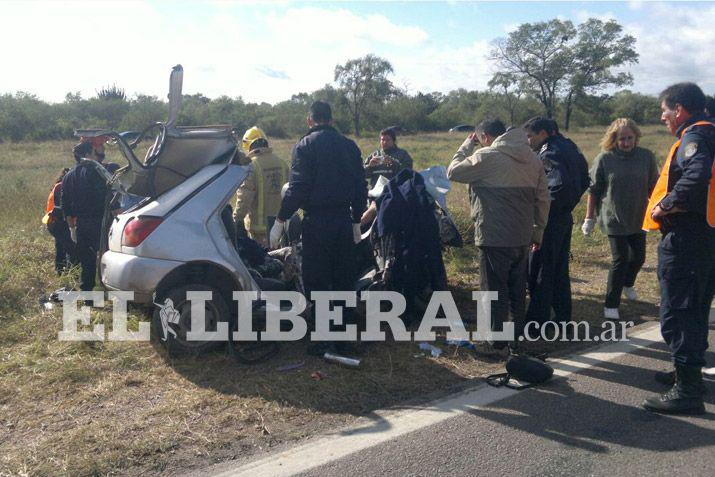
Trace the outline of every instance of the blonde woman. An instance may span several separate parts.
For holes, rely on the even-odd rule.
[[[629,300],[636,300],[635,280],[645,260],[645,233],[641,228],[649,196],[658,178],[658,168],[652,152],[638,146],[642,133],[632,119],[618,118],[611,123],[601,141],[602,152],[596,157],[590,172],[592,186],[589,190],[586,216],[582,228],[584,235],[588,235],[593,231],[596,214],[602,231],[608,236],[612,255],[612,265],[608,275],[607,293],[605,298],[604,317],[608,319],[619,319],[619,309],[622,292]]]

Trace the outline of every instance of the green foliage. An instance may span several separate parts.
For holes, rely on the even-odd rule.
[[[572,22],[554,19],[546,22],[526,23],[521,25],[506,38],[497,39],[494,43],[490,56],[497,63],[500,73],[511,75],[519,81],[523,91],[536,97],[541,101],[548,117],[553,117],[559,92],[563,89],[566,78],[572,69],[574,62],[573,39],[576,35],[577,31]]]
[[[104,87],[97,92],[97,98],[102,100],[117,101],[126,101],[126,96],[125,91],[115,85],[113,85],[108,87]]]
[[[393,94],[394,88],[387,76],[393,72],[393,67],[388,61],[374,55],[369,54],[361,58],[350,60],[343,65],[337,65],[335,69],[335,80],[345,95],[345,103],[352,116],[355,135],[359,138],[361,127],[361,119],[363,115],[369,116]]]
[[[561,103],[564,108],[564,130],[569,128],[575,106],[579,103],[589,103],[592,97],[607,87],[619,87],[633,83],[631,73],[613,70],[620,67],[638,62],[638,55],[635,49],[635,38],[622,32],[622,27],[614,20],[605,21],[590,18],[576,28],[570,21],[552,20],[544,22],[522,24],[506,37],[495,41],[490,57],[497,62],[499,70],[489,83],[490,88],[499,90],[503,96],[513,122],[519,96],[526,95],[537,98],[543,106],[546,116],[554,117]],[[585,104],[584,110],[593,109],[593,104]]]
[[[607,100],[609,108],[611,112],[610,120],[620,117],[630,118],[640,124],[654,124],[660,122],[660,103],[657,98],[637,93],[634,93],[629,90],[624,90],[616,93]]]
[[[609,86],[619,87],[633,83],[632,74],[625,72],[614,72],[612,69],[638,62],[638,54],[634,49],[636,40],[632,35],[622,35],[622,28],[614,19],[604,22],[598,19],[591,18],[578,26],[578,41],[573,47],[574,63],[572,71],[568,78],[569,88],[566,97],[566,106],[564,128],[568,130],[570,122],[573,105],[588,94],[596,93]]]
[[[566,115],[575,126],[605,125],[617,117],[629,117],[642,124],[657,123],[660,115],[658,99],[626,90],[608,96],[600,91],[605,85],[626,85],[631,79],[628,73],[612,73],[611,67],[633,63],[638,56],[633,50],[634,38],[622,34],[619,24],[591,19],[576,28],[569,23],[556,20],[521,26],[507,38],[496,41],[492,55],[505,67],[494,75],[487,91],[459,89],[446,93],[437,92],[412,94],[395,89],[387,77],[393,70],[388,62],[371,54],[335,67],[336,85],[327,84],[318,90],[294,94],[290,99],[274,104],[245,102],[241,97],[209,98],[200,93],[184,95],[178,125],[228,124],[241,133],[256,124],[271,138],[297,137],[305,133],[307,112],[312,101],[321,100],[331,103],[335,127],[344,132],[375,132],[387,126],[399,126],[410,132],[445,131],[459,124],[475,124],[483,119],[496,117],[512,125],[518,125],[547,109],[551,115]],[[83,128],[108,128],[118,130],[141,130],[155,122],[167,120],[168,104],[164,99],[139,94],[128,100],[123,90],[113,85],[99,91],[96,97],[85,100],[79,92],[69,92],[62,103],[49,104],[25,92],[0,95],[0,141],[72,139],[73,130]]]

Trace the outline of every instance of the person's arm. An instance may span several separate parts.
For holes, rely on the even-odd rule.
[[[232,212],[231,207],[228,203],[223,209],[221,213],[221,219],[230,239],[231,243],[235,244],[237,239],[236,232],[236,225],[232,217]]]
[[[473,132],[463,143],[453,157],[452,161],[448,167],[447,172],[447,176],[449,180],[462,183],[469,183],[475,181],[479,175],[479,167],[481,160],[478,153],[473,153],[475,148],[478,143]]]
[[[543,238],[543,233],[547,224],[550,206],[551,201],[547,184],[547,179],[543,168],[539,163],[539,177],[537,183],[534,210],[534,225],[532,237],[532,249],[535,244],[537,249]]]
[[[595,218],[595,213],[597,201],[596,197],[593,193],[589,192],[587,198],[587,207],[585,219],[592,220]]]
[[[243,224],[244,219],[253,206],[257,195],[255,174],[252,167],[251,167],[246,178],[236,192],[236,201],[233,213],[233,218],[235,222]]]
[[[286,221],[303,205],[307,203],[313,186],[313,178],[310,169],[310,153],[308,149],[308,145],[302,140],[293,148],[289,185],[276,218],[281,221]]]
[[[350,149],[351,151],[350,166],[353,179],[353,196],[351,202],[352,223],[360,223],[367,206],[367,200],[368,188],[364,170],[361,159],[361,153],[358,147],[354,142],[351,141]]]
[[[649,177],[648,181],[649,187],[648,192],[648,196],[650,196],[658,180],[659,176],[659,172],[657,163],[654,155],[651,151],[647,150],[649,161]]]
[[[408,152],[402,149],[403,155],[404,156],[400,158],[401,166],[401,168],[406,169],[413,170],[414,164],[414,162],[412,158]]]
[[[660,203],[657,208],[666,214],[670,213],[695,210],[701,207],[700,201],[706,197],[713,164],[713,152],[710,148],[708,142],[697,132],[686,132],[678,151],[676,159],[683,170],[683,174],[675,184],[670,192]]]
[[[363,226],[367,225],[374,221],[377,214],[377,208],[376,203],[374,200],[363,214],[360,220],[360,224]]]
[[[552,202],[552,206],[558,204],[559,208],[565,206],[564,202],[568,197],[564,185],[562,170],[565,167],[561,163],[555,150],[547,149],[538,155],[544,166],[548,187]]]
[[[62,186],[61,199],[63,210],[66,220],[70,226],[75,226],[76,222],[76,214],[74,206],[74,172],[70,171],[64,178],[62,182]]]
[[[375,151],[365,158],[364,163],[364,168],[372,167],[370,164],[372,160],[376,158],[378,156],[379,150],[377,151]]]
[[[590,171],[590,177],[591,187],[590,185],[587,201],[586,219],[593,220],[595,217],[596,210],[606,189],[606,178],[603,169],[603,160],[604,154],[600,153],[594,160],[594,163]]]

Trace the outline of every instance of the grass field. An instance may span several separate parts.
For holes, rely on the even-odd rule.
[[[157,344],[59,342],[56,335],[62,326],[61,309],[45,313],[38,304],[39,296],[67,284],[76,285],[76,277],[55,277],[53,267],[53,241],[40,222],[48,190],[61,167],[72,165],[71,142],[0,144],[0,310],[0,475],[151,475],[199,466],[260,452],[279,443],[296,440],[367,414],[381,407],[406,405],[472,385],[481,377],[501,367],[501,363],[441,344],[445,352],[440,358],[420,357],[416,344],[376,344],[366,348],[361,370],[342,369],[304,355],[305,343],[285,344],[277,356],[257,366],[238,366],[222,353],[196,358],[170,359]],[[584,200],[575,213],[572,270],[574,319],[600,323],[606,275],[611,260],[607,240],[598,232],[585,239],[578,230],[584,215]],[[398,138],[399,145],[412,153],[416,169],[449,162],[465,134],[425,134]],[[462,314],[474,314],[474,308],[468,301],[472,290],[479,289],[474,247],[468,243],[464,248],[444,252],[451,289],[460,300]],[[638,322],[656,319],[658,294],[655,272],[655,234],[648,238],[647,260],[637,285],[642,302],[622,304],[622,317]],[[455,184],[447,200],[467,243],[473,238],[465,185]],[[661,164],[672,141],[663,127],[648,127],[640,144],[653,150]],[[603,128],[572,131],[571,135],[590,160],[596,155]],[[574,350],[575,344],[534,344],[556,355]],[[277,155],[287,158],[294,140],[273,141]],[[377,137],[357,140],[365,155],[375,149]],[[276,371],[283,365],[305,361],[305,366],[290,372]],[[317,369],[329,376],[318,382],[309,377]],[[109,322],[108,312],[97,312],[94,319]],[[119,160],[115,150],[107,160]]]

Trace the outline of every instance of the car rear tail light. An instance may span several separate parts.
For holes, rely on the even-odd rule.
[[[135,247],[142,243],[159,225],[162,221],[162,218],[152,217],[137,217],[129,220],[124,228],[122,238],[122,246]]]

